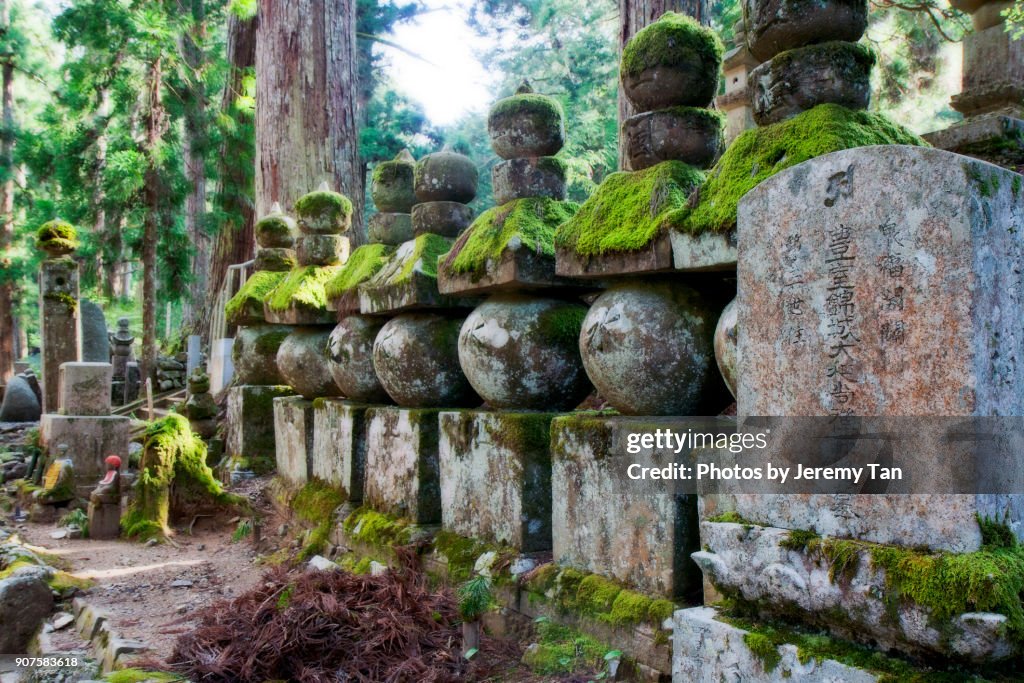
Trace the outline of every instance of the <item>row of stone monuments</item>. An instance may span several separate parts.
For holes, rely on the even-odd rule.
[[[866,113],[873,54],[857,43],[866,25],[867,3],[749,1],[744,16],[752,119],[763,128],[745,133],[723,157],[725,118],[711,109],[724,50],[714,33],[673,13],[639,32],[622,52],[622,87],[639,113],[624,122],[622,133],[629,170],[610,175],[581,207],[565,201],[565,168],[558,157],[566,125],[557,102],[524,86],[492,107],[487,128],[500,163],[492,171],[497,206],[474,218],[465,204],[475,196],[476,170],[470,160],[446,150],[415,161],[405,153],[374,171],[370,242],[345,257],[348,203],[323,189],[298,201],[298,265],[289,252],[297,223],[276,210],[257,226],[263,267],[229,305],[229,317],[242,326],[235,348],[240,385],[230,391],[228,454],[241,466],[272,457],[279,475],[295,486],[317,478],[346,489],[351,503],[525,553],[551,552],[557,565],[610,578],[636,591],[692,606],[674,615],[673,671],[675,681],[877,680],[876,674],[779,644],[773,654],[710,606],[724,595],[754,608],[762,618],[782,619],[907,656],[982,661],[1021,655],[1012,614],[974,609],[945,614],[912,590],[894,594],[894,579],[874,558],[912,552],[911,563],[980,550],[982,520],[996,520],[1018,538],[1024,537],[1022,495],[919,496],[688,494],[620,486],[625,437],[638,430],[685,429],[687,416],[719,414],[734,396],[741,416],[948,415],[1024,415],[1016,360],[1024,357],[1021,317],[1021,177],[995,166],[932,148],[880,117]],[[836,571],[811,538],[851,539],[859,560],[848,575]],[[757,185],[725,210],[724,179]],[[612,411],[574,410],[595,390]],[[758,160],[750,140],[779,145],[775,159]],[[821,146],[808,155],[800,145],[816,134]],[[695,227],[707,215],[727,217],[709,228]]]

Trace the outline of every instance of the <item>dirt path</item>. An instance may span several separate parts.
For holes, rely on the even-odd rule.
[[[265,568],[255,562],[259,556],[248,538],[234,543],[231,539],[237,525],[227,518],[200,517],[196,520],[190,535],[186,526],[178,530],[171,543],[150,545],[120,540],[73,540],[52,538],[51,534],[60,530],[59,525],[26,523],[18,526],[17,531],[24,541],[64,560],[69,571],[78,577],[91,579],[96,583],[84,596],[88,603],[111,614],[114,629],[123,637],[144,642],[151,648],[146,657],[162,661],[168,657],[178,634],[189,631],[193,623],[189,617],[199,609],[219,599],[233,597],[248,589],[257,581]]]

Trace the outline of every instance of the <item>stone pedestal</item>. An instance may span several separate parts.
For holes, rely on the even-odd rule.
[[[115,504],[100,504],[90,501],[88,508],[88,524],[89,538],[96,540],[119,538],[120,533],[120,519],[121,513],[120,506]]]
[[[439,451],[442,519],[443,527],[460,535],[512,547],[523,552],[545,551],[551,549],[551,463],[549,430],[554,414],[529,412],[452,411],[440,413]]]
[[[416,524],[437,524],[441,522],[441,504],[438,456],[438,409],[409,409],[389,407],[373,407],[366,411],[367,442],[364,493],[364,502],[379,511],[407,519]]]
[[[312,476],[344,490],[350,502],[359,503],[363,498],[367,443],[365,418],[369,406],[337,399],[322,399],[314,402],[314,430],[312,464]]]
[[[111,387],[113,367],[110,363],[88,362],[62,363],[59,369],[60,388],[59,395],[59,412],[64,415],[91,416],[109,415],[111,411]]]
[[[299,396],[273,398],[273,424],[274,428],[277,474],[289,484],[298,487],[308,482],[312,476],[312,462],[314,429],[313,418],[313,402],[300,397]]]
[[[117,455],[127,460],[130,432],[130,418],[119,416],[69,416],[54,414],[44,414],[41,419],[40,434],[44,451],[53,454],[62,443],[68,446],[67,457],[73,461],[77,493],[82,497],[87,497],[98,481],[106,472],[105,458],[110,455]]]
[[[81,356],[79,322],[79,265],[69,258],[43,260],[39,279],[41,332],[43,413],[57,411],[59,403],[59,369],[62,363],[79,361]]]
[[[700,547],[697,526],[697,496],[672,493],[668,488],[653,490],[623,484],[623,471],[635,458],[626,454],[622,447],[628,433],[668,428],[685,433],[687,425],[676,418],[635,418],[571,415],[555,418],[551,426],[552,488],[552,535],[555,562],[613,578],[644,593],[672,598],[692,596],[700,590],[700,572],[689,556]]]
[[[248,462],[247,467],[259,475],[273,470],[276,457],[273,402],[275,398],[294,395],[293,389],[285,386],[243,385],[232,387],[229,391],[227,401],[227,432],[226,455],[232,459],[244,459]]]

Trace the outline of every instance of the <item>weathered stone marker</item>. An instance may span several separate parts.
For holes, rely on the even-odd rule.
[[[987,416],[1024,414],[1024,334],[1020,327],[1024,301],[1016,294],[1024,285],[1024,209],[1020,175],[949,152],[917,147],[879,146],[840,151],[788,169],[749,192],[740,203],[737,394],[739,415],[806,416],[902,415]],[[838,634],[914,654],[933,653],[975,660],[1004,658],[1020,648],[1005,633],[1006,614],[970,609],[940,616],[926,598],[904,592],[896,603],[886,596],[893,586],[899,553],[927,568],[930,549],[961,553],[980,550],[983,540],[979,519],[1002,525],[1024,538],[1024,495],[760,495],[707,496],[702,502],[701,551],[694,556],[716,589],[762,604],[765,611],[791,614]],[[789,542],[793,532],[856,540],[845,575],[814,559],[817,545]],[[749,529],[715,519],[727,511],[755,524]],[[963,591],[956,579],[934,575],[950,594]],[[898,619],[886,618],[895,603]]]
[[[60,220],[55,220],[42,225],[37,234],[37,246],[48,255],[42,263],[39,278],[40,327],[42,354],[43,413],[54,412],[58,409],[59,383],[59,367],[66,362],[77,362],[81,356],[81,342],[79,326],[79,266],[70,256],[78,246],[76,232],[73,226]]]
[[[84,298],[80,303],[81,313],[82,361],[89,362],[109,363],[111,359],[111,347],[105,318],[102,310],[96,303]]]

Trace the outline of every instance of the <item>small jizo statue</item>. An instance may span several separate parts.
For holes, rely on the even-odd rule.
[[[89,524],[89,537],[95,539],[104,539],[115,538],[119,535],[121,494],[120,487],[120,476],[121,458],[116,455],[110,455],[105,460],[107,471],[104,477],[90,495],[88,512]]]

